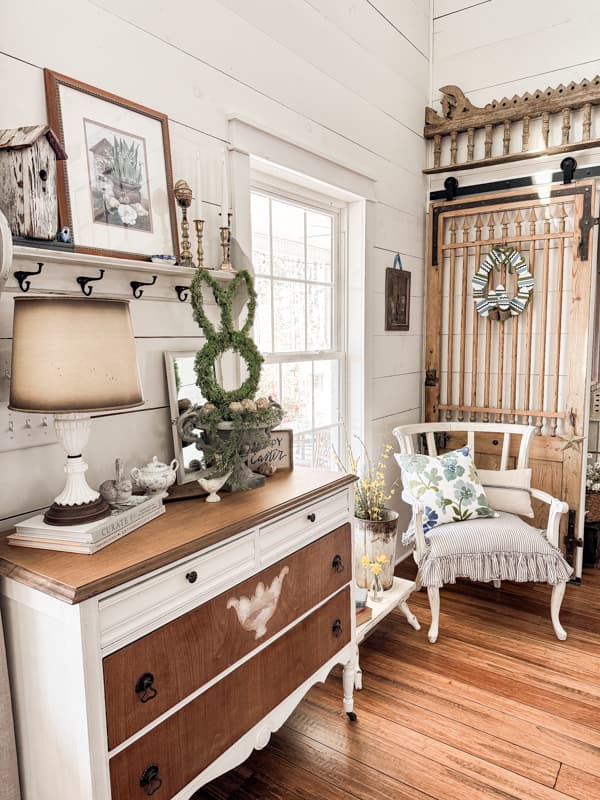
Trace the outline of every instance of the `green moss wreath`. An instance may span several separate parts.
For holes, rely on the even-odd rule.
[[[248,335],[254,321],[257,297],[252,277],[247,270],[240,271],[226,288],[222,288],[206,270],[198,269],[194,275],[191,285],[191,300],[194,318],[206,336],[206,344],[198,352],[195,359],[196,382],[204,397],[210,402],[221,408],[232,402],[253,398],[258,390],[263,359],[252,338]],[[215,366],[216,357],[231,349],[247,362],[248,376],[239,388],[229,391],[220,386],[216,379]],[[247,319],[239,331],[234,329],[232,308],[235,292],[242,283],[246,284],[248,294]],[[203,282],[211,289],[221,314],[221,329],[218,333],[205,313],[202,290]]]

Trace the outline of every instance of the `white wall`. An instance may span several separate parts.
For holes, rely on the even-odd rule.
[[[0,129],[45,121],[42,67],[52,69],[163,112],[169,115],[174,177],[193,181],[196,152],[201,153],[209,253],[216,254],[216,213],[220,199],[219,167],[221,147],[230,140],[229,116],[239,117],[274,135],[375,181],[375,199],[367,203],[366,258],[366,371],[365,406],[371,444],[378,445],[398,422],[419,419],[421,402],[423,259],[425,183],[421,173],[426,152],[422,138],[423,109],[429,94],[430,0],[186,0],[169,4],[153,0],[64,0],[58,3],[34,0],[10,5],[4,0],[0,33]],[[146,300],[132,305],[147,402],[142,410],[97,419],[87,452],[92,483],[107,477],[115,456],[122,455],[130,467],[154,454],[167,459],[172,450],[161,352],[166,348],[199,347],[198,333],[187,306]],[[0,454],[0,528],[7,528],[15,517],[47,505],[60,487],[62,454],[55,445]],[[384,332],[383,273],[399,250],[406,268],[412,270],[412,328],[407,334]],[[0,306],[0,338],[10,338],[12,298],[4,294]],[[247,229],[247,220],[237,220],[238,229]]]

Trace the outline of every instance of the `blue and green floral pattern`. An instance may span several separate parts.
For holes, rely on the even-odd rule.
[[[423,529],[425,533],[437,526],[447,523],[469,519],[475,517],[497,517],[498,515],[489,505],[468,447],[463,448],[437,457],[432,457],[418,454],[412,455],[404,455],[396,454],[396,459],[402,471],[403,488],[417,500],[424,504]]]

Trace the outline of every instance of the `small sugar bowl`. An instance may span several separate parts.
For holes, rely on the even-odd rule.
[[[134,467],[130,473],[132,478],[140,489],[144,490],[146,494],[153,495],[158,495],[164,497],[167,495],[167,489],[175,483],[178,464],[177,460],[173,459],[170,464],[166,464],[159,461],[158,457],[154,456],[151,462],[140,468]]]

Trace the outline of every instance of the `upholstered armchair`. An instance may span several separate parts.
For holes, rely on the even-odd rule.
[[[396,458],[402,470],[403,500],[412,506],[412,520],[402,542],[413,546],[415,560],[419,568],[417,584],[427,589],[432,618],[428,636],[430,643],[436,642],[439,630],[440,588],[461,578],[494,583],[497,589],[503,580],[522,582],[542,582],[552,585],[551,620],[557,639],[564,640],[568,637],[559,620],[561,604],[572,569],[559,551],[559,532],[561,516],[569,510],[567,504],[530,485],[531,471],[528,467],[528,453],[536,428],[527,425],[449,422],[402,425],[393,430],[401,448]],[[474,464],[475,436],[479,431],[503,437],[500,470],[478,470]],[[464,433],[464,448],[438,456],[435,436],[452,432]],[[531,497],[548,505],[548,518],[545,530],[541,531],[524,521],[523,516],[533,517]],[[508,470],[511,437],[520,437],[516,467]],[[420,454],[420,443],[425,439],[428,455]]]

